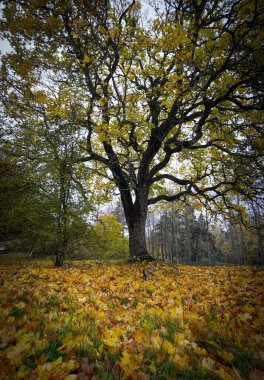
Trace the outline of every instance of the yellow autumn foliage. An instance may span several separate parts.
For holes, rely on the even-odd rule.
[[[39,378],[48,380],[77,378],[78,374],[90,373],[92,377],[105,370],[110,379],[120,376],[124,379],[150,379],[154,375],[158,377],[166,370],[168,363],[173,377],[182,371],[194,371],[224,379],[244,379],[238,364],[240,351],[261,367],[263,344],[263,271],[248,267],[180,267],[180,275],[176,275],[171,266],[160,263],[131,265],[120,262],[89,262],[72,263],[69,267],[58,269],[47,263],[37,264],[0,266],[0,279],[2,286],[0,290],[0,357],[1,379]],[[142,270],[154,265],[154,270],[146,282],[142,276]]]

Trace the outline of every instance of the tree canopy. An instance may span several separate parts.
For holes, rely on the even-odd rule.
[[[262,2],[255,0],[166,0],[154,2],[152,15],[144,19],[140,1],[110,1],[100,0],[87,2],[82,0],[59,1],[37,0],[2,0],[1,35],[10,42],[13,50],[2,57],[1,84],[4,123],[29,134],[32,129],[49,130],[70,127],[74,145],[72,161],[77,165],[83,162],[105,178],[105,185],[119,189],[129,231],[131,256],[146,255],[145,225],[148,205],[162,201],[175,201],[195,196],[202,202],[213,202],[218,207],[236,207],[231,200],[238,191],[244,199],[256,199],[262,190],[261,180],[257,184],[255,179],[263,177],[262,153],[263,149],[263,29],[264,11]],[[172,193],[167,190],[167,183],[172,183]]]

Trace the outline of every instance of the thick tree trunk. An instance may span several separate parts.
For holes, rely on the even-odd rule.
[[[142,190],[140,192],[139,189],[136,195],[136,199],[132,207],[127,207],[127,203],[123,202],[124,211],[128,227],[129,235],[129,241],[130,257],[139,257],[148,256],[147,246],[146,239],[146,224],[148,204],[147,201],[147,193]]]
[[[142,218],[139,217],[129,228],[129,241],[130,257],[147,256],[148,254],[146,242],[145,224],[145,220],[141,217]]]

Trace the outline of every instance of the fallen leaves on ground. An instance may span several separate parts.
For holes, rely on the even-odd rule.
[[[0,379],[61,379],[74,380],[125,379],[185,379],[189,378],[212,379],[258,379],[264,374],[264,308],[264,271],[249,267],[200,267],[180,266],[180,276],[174,266],[162,263],[152,264],[126,264],[119,262],[75,262],[64,268],[54,268],[48,263],[25,265],[0,265]],[[142,270],[155,267],[147,281],[142,278]]]

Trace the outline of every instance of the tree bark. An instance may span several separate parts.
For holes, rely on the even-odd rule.
[[[263,242],[263,238],[261,235],[261,225],[260,214],[254,205],[252,204],[253,213],[254,217],[254,222],[257,234],[258,240],[257,239],[258,244],[257,248],[258,252],[259,265],[264,265],[264,257]]]
[[[132,206],[132,207],[125,202],[123,204],[125,215],[128,227],[129,237],[129,243],[130,257],[145,257],[149,256],[148,254],[146,238],[146,224],[148,205],[147,200],[148,193],[142,189],[138,189],[136,193],[136,197],[135,201]]]
[[[187,264],[190,264],[191,260],[191,254],[190,237],[190,225],[189,220],[186,214],[185,216],[185,226],[186,232],[185,230],[186,236],[186,243],[185,241],[186,249],[186,260]]]
[[[129,228],[129,241],[130,257],[134,257],[147,256],[148,254],[146,242],[145,223],[144,219],[139,217]]]

